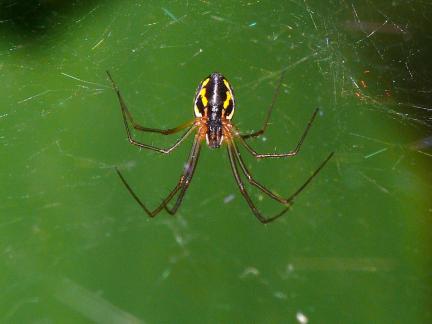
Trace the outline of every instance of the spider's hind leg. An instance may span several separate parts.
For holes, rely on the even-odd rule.
[[[335,152],[331,152],[323,162],[318,167],[308,179],[292,194],[286,199],[274,194],[264,186],[254,180],[246,169],[239,153],[236,149],[235,144],[231,142],[228,146],[228,152],[231,168],[235,179],[241,193],[254,214],[261,223],[268,223],[273,221],[280,217],[288,211],[292,205],[295,199],[308,185],[317,175],[332,157]],[[266,217],[258,210],[247,191],[239,174],[238,165],[239,163],[245,176],[249,179],[249,177],[253,180],[252,184],[272,198],[287,206],[277,214],[271,217]]]
[[[175,214],[181,203],[192,178],[198,161],[200,151],[201,141],[198,134],[196,135],[187,164],[188,167],[185,168],[177,184],[170,192],[167,196],[158,207],[153,210],[148,209],[142,201],[130,186],[120,171],[116,167],[116,171],[126,188],[131,195],[147,214],[149,217],[153,217],[157,215],[161,210],[165,208],[170,214]],[[173,209],[169,209],[166,205],[170,202],[180,189],[181,189],[179,196],[177,200]]]

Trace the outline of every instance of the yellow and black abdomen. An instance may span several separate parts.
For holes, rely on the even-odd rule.
[[[235,106],[234,96],[232,88],[228,80],[221,74],[217,72],[214,72],[202,81],[198,87],[194,101],[194,109],[196,117],[204,117],[211,118],[210,113],[213,112],[217,112],[217,116],[221,118],[231,119],[233,115]]]

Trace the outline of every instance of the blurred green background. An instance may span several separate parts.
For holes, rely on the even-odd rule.
[[[46,1],[0,1],[0,185],[0,323],[17,323],[423,323],[431,323],[431,234],[431,91],[430,4],[381,1],[348,2],[344,1],[105,1]],[[299,198],[288,215],[266,226],[257,221],[242,198],[232,176],[225,149],[211,150],[204,147],[193,182],[176,217],[163,213],[149,220],[125,189],[113,168],[117,165],[148,206],[155,208],[177,181],[190,149],[190,140],[168,157],[128,145],[117,100],[104,71],[110,70],[137,121],[149,127],[173,127],[193,117],[192,99],[199,81],[215,70],[223,73],[235,88],[237,107],[234,123],[245,132],[260,127],[282,70],[287,73],[266,135],[250,143],[261,152],[286,151],[294,147],[315,107],[322,109],[299,155],[291,159],[257,161],[244,153],[248,166],[258,180],[285,197],[294,192],[329,152],[336,151],[334,158]],[[258,207],[271,216],[281,208],[253,188],[249,190]],[[164,147],[177,138],[136,133],[138,139]]]

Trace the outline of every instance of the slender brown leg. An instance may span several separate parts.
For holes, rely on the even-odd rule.
[[[277,98],[280,92],[280,90],[285,73],[286,72],[282,72],[282,73],[277,86],[273,95],[272,101],[269,107],[268,108],[264,123],[261,129],[257,131],[251,133],[239,135],[244,139],[247,139],[251,137],[257,137],[263,134],[266,130],[268,126],[270,117]]]
[[[230,144],[228,146],[228,152],[231,168],[235,179],[241,193],[248,204],[250,208],[258,220],[263,224],[268,223],[276,219],[281,216],[286,212],[292,206],[290,205],[285,208],[278,214],[270,218],[266,218],[256,207],[245,188],[243,183],[239,175],[238,170],[233,151]]]
[[[189,185],[198,159],[200,146],[201,142],[198,136],[196,136],[186,166],[183,171],[182,175],[179,180],[176,186],[172,189],[168,195],[156,209],[152,210],[148,209],[137,195],[129,185],[126,180],[117,168],[116,169],[117,173],[125,186],[129,192],[135,200],[150,217],[156,216],[162,209],[166,208],[166,206],[180,189],[185,187],[185,185]]]
[[[190,134],[195,128],[194,124],[194,120],[189,121],[177,127],[169,129],[160,129],[150,128],[144,127],[134,122],[133,118],[128,109],[116,84],[113,80],[109,72],[107,70],[107,74],[111,81],[114,89],[117,95],[121,108],[124,123],[127,134],[128,139],[130,143],[139,147],[152,150],[161,153],[167,154],[179,146]],[[165,135],[173,134],[178,132],[188,127],[190,128],[171,146],[167,148],[161,148],[139,142],[132,137],[131,132],[129,126],[128,120],[132,123],[133,127],[137,130],[145,132],[150,132],[159,133]]]
[[[185,176],[181,190],[173,207],[171,209],[165,204],[165,210],[172,215],[176,213],[182,202],[186,192],[192,180],[196,167],[199,158],[202,140],[198,134],[191,152],[190,162],[187,163],[185,169],[189,170]]]
[[[257,153],[244,139],[238,132],[239,131],[235,130],[236,134],[235,134],[238,139],[239,137],[240,142],[254,157],[259,158],[278,158],[295,156],[299,151],[303,143],[305,138],[308,133],[311,126],[319,110],[318,107],[314,112],[307,125],[295,149],[289,152],[285,153]]]
[[[240,169],[241,167],[243,173],[251,185],[253,185],[273,199],[281,203],[281,204],[288,205],[289,201],[286,199],[272,192],[267,188],[263,185],[256,181],[247,168],[238,148],[235,142],[233,140],[232,142],[232,147],[234,155],[234,157],[240,166]]]
[[[271,217],[267,218],[257,209],[250,196],[245,188],[243,183],[239,175],[237,164],[239,159],[236,159],[236,154],[232,143],[229,143],[228,150],[229,158],[234,177],[241,193],[245,199],[254,214],[261,223],[268,223],[273,221],[280,217],[289,210],[293,203],[296,196],[302,192],[312,180],[321,170],[333,155],[334,153],[330,153],[328,157],[324,160],[309,178],[287,199],[286,198],[287,204],[286,202],[287,207],[277,214]]]
[[[134,139],[131,135],[128,127],[126,127],[126,128],[128,139],[130,143],[139,147],[155,151],[160,153],[167,154],[168,154],[179,146],[196,128],[195,126],[191,126],[185,133],[181,135],[173,145],[167,148],[161,148],[139,142]],[[125,125],[127,125],[126,122]]]
[[[294,200],[309,184],[318,174],[332,157],[334,154],[334,152],[331,152],[321,163],[315,170],[311,176],[309,176],[305,182],[286,200],[288,201],[292,204]]]
[[[178,183],[175,187],[156,209],[152,210],[148,209],[137,195],[129,185],[126,180],[118,169],[116,167],[116,171],[125,186],[129,192],[135,200],[142,208],[148,215],[149,217],[153,217],[157,215],[166,205],[178,191],[182,185],[182,179],[181,177]]]
[[[178,132],[183,129],[193,124],[194,120],[189,121],[177,127],[168,129],[160,129],[144,127],[136,123],[131,115],[117,85],[113,79],[109,71],[106,71],[107,74],[117,95],[121,108],[123,116],[126,121],[129,120],[132,125],[134,129],[145,132],[152,132],[159,133],[165,135],[173,134]]]

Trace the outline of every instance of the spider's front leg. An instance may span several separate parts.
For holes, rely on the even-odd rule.
[[[144,127],[136,123],[128,109],[126,104],[117,85],[109,72],[110,71],[106,71],[108,76],[117,95],[118,100],[120,105],[124,123],[128,139],[130,143],[139,147],[156,151],[160,153],[167,154],[179,146],[190,134],[194,129],[194,125],[195,119],[189,121],[174,128],[166,129],[160,129]],[[139,131],[146,132],[158,133],[164,135],[168,135],[176,133],[188,127],[190,128],[171,146],[167,148],[161,148],[151,145],[146,144],[139,142],[133,138],[129,126],[129,121],[133,126],[133,128]]]

